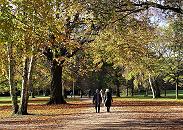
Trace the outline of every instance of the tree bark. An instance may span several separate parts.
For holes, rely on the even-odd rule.
[[[166,88],[164,88],[164,95],[166,98]]]
[[[160,98],[161,96],[161,92],[159,86],[155,86],[155,96],[156,98]]]
[[[162,79],[158,77],[158,78],[155,79],[155,87],[154,85],[155,91],[155,98],[160,98],[161,96],[161,92],[160,88],[162,85]]]
[[[14,78],[15,74],[14,76],[15,72],[15,59],[13,57],[13,53],[12,44],[10,44],[7,46],[8,58],[8,77],[10,89],[10,94],[12,102],[13,114],[16,114],[17,113],[19,108],[18,104],[17,91],[17,90]]]
[[[29,79],[28,77],[29,84],[28,82],[29,86],[32,99],[33,98],[35,98],[34,94],[34,90],[33,86],[32,77],[33,72],[32,72],[34,68],[35,63],[35,59],[33,55],[32,55],[30,59],[29,70]]]
[[[52,77],[51,86],[51,93],[49,102],[47,104],[64,104],[67,102],[64,99],[63,95],[62,94],[62,65],[61,65],[55,60],[53,60],[51,67],[51,73]]]
[[[147,98],[148,94],[148,88],[146,88],[145,95]]]
[[[179,92],[178,87],[178,77],[176,77],[176,99],[180,98],[179,97],[179,93],[178,95]]]
[[[104,89],[103,88],[104,85],[105,87],[104,82],[104,74],[105,76],[103,68],[105,67],[102,67],[102,71],[100,72],[99,73],[99,79],[98,90]]]
[[[120,92],[119,87],[120,89],[120,84],[118,79],[116,79],[116,97],[120,97]]]
[[[21,97],[20,104],[20,108],[18,114],[22,115],[26,115],[28,114],[27,110],[28,100],[29,95],[28,90],[29,92],[28,85],[28,79],[29,75],[28,77],[29,73],[28,66],[28,61],[29,61],[28,57],[24,57],[23,71],[22,86]]]
[[[131,83],[131,95],[133,98],[134,94],[134,82],[135,78],[133,77],[132,76],[130,83],[131,81],[130,85]]]
[[[18,114],[22,115],[26,115],[28,114],[27,110],[28,102],[29,95],[30,85],[32,83],[32,79],[33,63],[33,56],[31,56],[30,60],[28,57],[24,57],[24,63],[23,68],[24,68],[23,72],[22,87],[21,97],[20,104],[20,108]]]
[[[155,91],[153,87],[151,79],[151,75],[149,73],[149,83],[152,91],[153,99],[155,99]]]
[[[128,87],[127,85],[126,92],[126,96],[130,95],[128,93]]]
[[[133,98],[134,94],[134,87],[132,87],[131,90],[131,95]]]
[[[129,79],[131,80],[127,80],[127,85],[129,89],[130,87],[131,91],[131,96],[135,95],[134,94],[134,82],[133,84],[134,78]]]

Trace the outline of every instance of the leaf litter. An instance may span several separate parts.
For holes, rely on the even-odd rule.
[[[183,102],[163,101],[134,101],[118,100],[114,100],[110,113],[106,113],[106,108],[102,105],[100,113],[95,113],[95,110],[93,104],[91,104],[91,98],[90,100],[69,102],[68,104],[58,105],[34,105],[32,104],[28,106],[28,111],[31,115],[24,115],[20,116],[16,115],[12,116],[11,113],[11,106],[3,106],[0,110],[0,129],[84,129],[143,129],[183,129]]]

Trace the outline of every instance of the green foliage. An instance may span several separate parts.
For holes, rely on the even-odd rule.
[[[183,68],[182,67],[183,61],[182,56],[183,58],[183,50],[182,41],[183,31],[181,27],[183,26],[182,22],[180,19],[176,19],[178,20],[173,21],[166,30],[164,34],[164,37],[169,37],[164,39],[165,41],[164,48],[166,48],[166,53],[163,55],[161,69],[164,72],[165,76],[165,80],[170,82],[174,83],[177,81],[177,77],[179,82],[183,82],[181,80]]]

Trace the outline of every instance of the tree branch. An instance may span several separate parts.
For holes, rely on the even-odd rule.
[[[157,8],[164,10],[168,10],[178,13],[183,14],[183,10],[179,7],[179,8],[176,7],[172,7],[168,5],[164,5],[153,2],[148,1],[146,2],[142,2],[138,4],[136,3],[132,3],[132,5],[137,6],[142,6],[140,7],[145,6]]]
[[[128,16],[134,13],[135,13],[145,10],[145,8],[140,8],[142,9],[133,10],[130,12],[126,14],[122,17],[117,19],[116,20],[111,22],[112,23],[114,23],[120,20],[122,20]]]
[[[2,84],[8,82],[7,78],[6,80],[0,82],[0,84]]]

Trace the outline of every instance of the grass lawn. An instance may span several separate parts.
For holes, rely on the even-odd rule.
[[[127,97],[123,95],[119,98],[117,98],[113,97],[117,100],[121,100],[132,101],[182,101],[183,97],[183,90],[179,90],[179,100],[175,99],[175,90],[168,90],[167,89],[166,96],[164,96],[164,91],[162,91],[161,96],[161,98],[152,99],[152,95],[150,91],[148,96],[144,96],[143,94],[139,95],[134,95],[132,98],[130,95]],[[48,102],[49,98],[48,96],[36,96],[35,98],[31,98],[30,96],[29,100],[29,104],[46,104]],[[7,105],[11,105],[11,99],[8,95],[7,97],[0,97],[0,106]],[[79,101],[81,99],[78,97],[76,98],[67,98],[66,101],[69,102],[75,101]],[[20,96],[18,99],[20,100]]]
[[[29,104],[46,104],[48,102],[49,98],[48,96],[36,96],[35,98],[31,98],[30,96],[29,100]],[[0,97],[0,106],[7,105],[11,105],[11,98],[9,97]],[[66,102],[79,101],[81,100],[78,98],[68,98],[64,100],[68,101]],[[20,97],[17,99],[20,100]]]
[[[144,100],[148,99],[152,99],[152,93],[150,90],[148,93],[148,96],[144,96],[144,94],[142,93],[139,95],[136,94],[132,97],[129,93],[129,96],[125,96],[126,94],[125,93],[122,95],[121,96],[122,98],[127,99],[134,99],[134,100],[138,99],[136,100],[141,99],[146,99]],[[165,97],[165,93],[162,89],[161,94],[161,98],[157,98],[157,99],[162,100],[176,100],[175,97],[176,99],[175,92],[176,94],[175,90],[168,90],[166,91],[166,95]],[[179,90],[179,99],[183,99],[183,90]]]
[[[6,97],[0,97],[0,101],[10,101],[12,99],[8,96],[9,97],[4,96]]]

